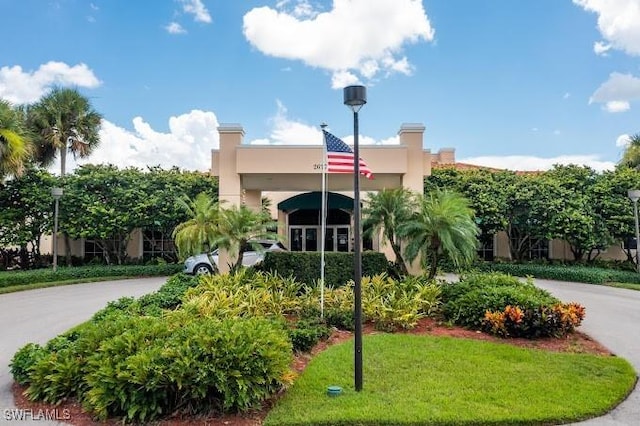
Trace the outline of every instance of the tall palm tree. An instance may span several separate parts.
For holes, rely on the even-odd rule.
[[[215,242],[217,246],[225,250],[230,253],[231,257],[235,257],[235,261],[231,267],[231,271],[235,272],[242,266],[243,256],[243,248],[247,246],[251,240],[268,239],[278,240],[278,234],[267,231],[272,228],[270,217],[263,211],[255,211],[244,205],[222,209],[219,222],[218,237]],[[256,245],[253,250],[265,250],[260,246]]]
[[[623,157],[620,162],[620,165],[638,169],[640,166],[640,133],[633,135],[629,138],[629,143],[624,152]]]
[[[376,193],[369,193],[363,211],[363,228],[366,229],[366,236],[370,237],[375,234],[377,234],[382,230],[385,238],[390,244],[395,256],[395,264],[399,271],[403,275],[408,275],[408,270],[402,255],[401,250],[400,240],[397,235],[397,231],[400,225],[408,221],[416,205],[415,198],[412,192],[405,188],[396,188],[394,189],[385,189]]]
[[[220,214],[219,204],[210,196],[205,193],[200,193],[192,200],[186,196],[177,200],[178,205],[183,208],[190,218],[186,221],[177,225],[172,234],[180,257],[184,258],[188,256],[205,252],[213,269],[217,273],[217,267],[212,257],[211,252],[216,246],[215,242],[219,235],[218,225]]]
[[[0,99],[0,180],[6,176],[17,176],[21,174],[25,164],[29,159],[32,149],[31,140],[25,126],[22,112],[15,108],[7,101]]]
[[[479,229],[474,220],[474,213],[465,198],[454,192],[446,190],[435,190],[424,196],[418,202],[418,208],[410,220],[399,227],[398,235],[408,241],[405,251],[405,255],[408,260],[412,261],[419,257],[423,265],[430,262],[429,278],[435,277],[439,258],[444,255],[448,256],[457,267],[471,262],[476,255],[477,239]]]
[[[99,143],[99,132],[102,116],[94,110],[88,99],[79,93],[77,89],[56,87],[52,90],[36,104],[28,108],[27,113],[29,125],[37,136],[36,143],[36,158],[41,166],[49,166],[59,154],[61,165],[61,176],[65,176],[67,152],[71,152],[75,156],[83,158],[89,156]]]

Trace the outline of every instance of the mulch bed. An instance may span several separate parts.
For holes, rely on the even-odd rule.
[[[533,340],[523,339],[502,339],[484,333],[446,325],[431,319],[427,318],[420,321],[417,327],[404,333],[457,337],[507,343],[522,347],[560,352],[585,353],[608,356],[613,355],[609,350],[588,336],[580,332],[575,332],[562,339],[550,338]],[[219,426],[261,426],[269,410],[276,401],[277,397],[265,404],[261,410],[253,411],[238,415],[185,417],[175,416],[164,420],[150,423],[159,426],[187,426],[196,425]],[[23,395],[24,388],[14,383],[13,390],[15,404],[18,408],[29,409],[38,414],[39,410],[50,411],[55,410],[59,413],[64,413],[66,423],[77,426],[91,426],[95,425],[112,426],[123,424],[115,420],[100,422],[93,420],[89,414],[85,413],[77,402],[69,400],[57,406],[28,401]],[[320,342],[309,354],[300,354],[295,357],[292,367],[297,373],[301,373],[305,368],[313,356],[334,344],[346,341],[352,337],[352,332],[335,330],[327,340]],[[368,324],[364,329],[364,333],[376,333],[375,329]]]

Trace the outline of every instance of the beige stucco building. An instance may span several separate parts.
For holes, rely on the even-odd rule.
[[[319,251],[321,232],[320,222],[322,178],[324,150],[320,140],[317,145],[252,145],[243,143],[244,130],[240,124],[223,124],[219,126],[219,148],[212,150],[210,173],[219,178],[219,200],[227,206],[244,204],[255,209],[261,209],[263,196],[271,201],[272,217],[278,221],[278,231],[285,245],[292,251]],[[433,167],[478,168],[471,165],[456,163],[454,148],[443,148],[434,153],[424,147],[425,125],[418,123],[401,124],[398,134],[399,143],[394,145],[360,145],[360,154],[374,174],[374,179],[361,178],[362,201],[366,199],[366,192],[402,186],[418,193],[424,192],[424,177],[430,175]],[[327,251],[351,251],[353,247],[353,174],[327,174],[328,206],[325,245]],[[484,240],[479,252],[480,257],[490,261],[496,258],[509,258],[509,246],[506,234],[501,232]],[[531,249],[531,256],[554,259],[573,259],[568,244],[562,240],[551,240]],[[143,229],[132,233],[126,250],[131,258],[153,257],[154,247],[148,247]],[[82,257],[100,256],[99,249],[89,240],[73,240],[71,244],[72,254]],[[393,255],[389,247],[381,242],[379,238],[364,241],[365,248],[382,251],[393,261]],[[602,253],[600,258],[623,260],[627,257],[618,243]],[[41,245],[44,254],[50,246],[50,236]],[[64,240],[59,241],[60,252],[64,252]],[[228,264],[222,253],[221,266]],[[172,241],[161,241],[169,246]]]
[[[243,144],[244,129],[238,124],[224,124],[219,127],[220,148],[212,151],[211,174],[219,177],[219,200],[226,205],[238,205],[242,203],[256,209],[260,209],[262,196],[271,199],[273,216],[278,222],[278,232],[289,249],[295,251],[319,251],[322,178],[323,174],[324,150],[320,140],[317,145],[255,145]],[[399,145],[360,145],[360,156],[374,173],[374,179],[361,178],[361,192],[377,191],[387,188],[404,187],[419,193],[423,193],[424,177],[430,175],[432,164],[454,164],[454,149],[443,149],[436,153],[423,148],[424,125],[417,123],[405,123],[398,129]],[[350,251],[353,247],[352,213],[353,209],[353,174],[328,173],[326,187],[328,192],[327,223],[325,245],[327,251]],[[364,242],[368,248],[384,251],[388,249],[375,240]]]

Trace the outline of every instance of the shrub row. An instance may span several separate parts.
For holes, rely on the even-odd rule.
[[[483,329],[496,335],[531,338],[549,336],[561,336],[571,331],[580,324],[584,316],[584,309],[575,304],[564,305],[547,291],[536,287],[531,280],[523,282],[514,277],[500,273],[480,274],[476,273],[463,276],[460,282],[442,286],[443,302],[442,312],[445,318],[459,325],[479,330]]]
[[[407,277],[399,281],[384,274],[380,274],[370,277],[363,277],[361,283],[363,320],[374,324],[377,329],[388,331],[399,329],[410,329],[415,327],[419,319],[435,314],[439,310],[441,289],[440,285],[423,277]],[[353,329],[354,284],[352,280],[346,285],[335,288],[326,288],[324,293],[325,309],[325,319],[329,325],[344,329]],[[314,287],[307,292],[302,299],[302,309],[306,312],[318,308],[320,297],[318,288]]]
[[[640,274],[630,271],[592,267],[565,265],[549,265],[530,263],[519,264],[513,263],[481,263],[476,265],[476,269],[483,271],[490,271],[501,272],[516,276],[530,276],[538,278],[598,284],[602,284],[607,282],[640,283]]]
[[[183,264],[161,264],[157,265],[122,265],[79,267],[61,267],[55,272],[50,269],[41,269],[25,271],[8,271],[0,272],[0,288],[10,286],[31,284],[87,278],[125,276],[135,277],[144,276],[158,276],[171,275],[181,271],[183,268]]]
[[[26,345],[15,356],[11,366],[14,377],[29,385],[26,392],[29,398],[56,404],[68,397],[77,397],[85,408],[101,420],[116,415],[130,421],[145,421],[181,410],[189,413],[207,411],[214,407],[224,412],[252,409],[288,382],[291,348],[288,336],[281,324],[261,318],[225,320],[210,318],[192,318],[183,323],[184,317],[163,318],[130,316],[120,312],[99,323],[88,323],[77,331],[75,340],[67,336],[66,345],[48,345],[42,349],[34,345]],[[30,359],[33,365],[25,365],[25,359]]]
[[[321,254],[317,252],[266,252],[264,261],[256,268],[262,271],[270,271],[282,276],[293,276],[300,282],[311,285],[318,281],[320,277]],[[325,282],[327,286],[336,287],[341,286],[353,279],[354,263],[354,253],[330,252],[325,254]],[[389,263],[384,254],[370,251],[362,252],[362,276],[371,276],[387,272]]]

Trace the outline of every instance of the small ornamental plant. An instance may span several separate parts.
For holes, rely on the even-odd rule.
[[[503,311],[493,311],[487,310],[482,321],[482,329],[491,334],[503,337],[523,337],[527,338],[544,337],[562,337],[574,331],[582,322],[585,316],[585,308],[577,303],[571,303],[565,304],[559,303],[549,307],[544,306],[533,309],[522,309],[518,306],[507,305]]]

